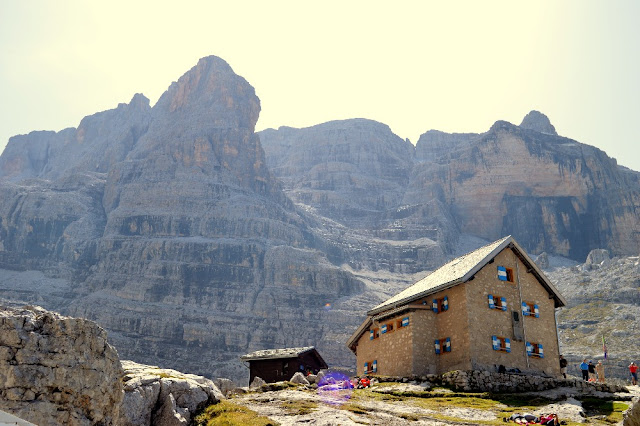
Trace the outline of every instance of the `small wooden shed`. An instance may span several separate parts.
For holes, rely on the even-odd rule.
[[[289,348],[262,350],[252,352],[241,357],[241,360],[249,363],[250,375],[250,384],[256,376],[262,378],[266,383],[288,380],[297,372],[301,372],[306,375],[307,371],[316,374],[319,370],[329,368],[314,346],[309,347]]]

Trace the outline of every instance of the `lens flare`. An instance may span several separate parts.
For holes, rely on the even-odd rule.
[[[347,402],[351,397],[353,390],[353,386],[348,376],[339,372],[330,372],[323,377],[318,384],[318,394],[325,403],[332,405],[341,405]]]

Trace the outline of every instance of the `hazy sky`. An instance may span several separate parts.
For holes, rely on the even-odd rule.
[[[137,91],[147,95],[153,105],[169,85],[194,65],[200,57],[213,54],[223,58],[255,88],[263,106],[257,129],[282,126],[305,127],[336,119],[364,117],[388,124],[395,133],[414,142],[430,128],[451,132],[484,132],[499,118],[519,125],[525,114],[534,108],[548,115],[559,134],[602,148],[621,164],[640,171],[640,121],[640,1],[440,1],[259,1],[153,2],[131,1],[31,1],[0,1],[0,150],[12,135],[77,126],[83,117],[128,102]]]

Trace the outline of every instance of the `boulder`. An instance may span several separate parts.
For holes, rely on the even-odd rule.
[[[121,410],[120,426],[140,426],[152,424],[172,425],[188,425],[193,419],[193,415],[207,406],[218,402],[225,397],[213,381],[204,377],[184,373],[174,370],[139,364],[131,361],[123,361],[125,389],[125,395]]]
[[[293,383],[307,385],[311,384],[309,382],[304,376],[301,372],[296,372],[292,377],[290,380]]]
[[[257,376],[255,376],[249,387],[250,390],[258,390],[262,388],[262,386],[266,385],[266,382],[261,378]]]
[[[121,382],[122,368],[116,351],[107,341],[106,332],[92,321],[67,317],[33,306],[21,308],[0,307],[0,345],[3,349],[0,359],[0,408],[33,423],[43,426],[52,425],[112,425],[117,424],[123,393]]]
[[[547,269],[549,266],[549,262],[548,255],[545,251],[538,256],[536,257],[535,262],[541,269]]]
[[[587,256],[585,264],[590,265],[600,265],[604,262],[608,262],[610,259],[609,251],[604,249],[592,249]]]

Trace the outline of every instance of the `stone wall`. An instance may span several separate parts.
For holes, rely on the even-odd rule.
[[[37,307],[29,306],[21,309],[0,307],[0,409],[4,410],[41,426],[65,424],[70,426],[99,424],[106,425],[116,424],[123,395],[121,380],[122,370],[116,350],[106,342],[106,332],[93,322],[82,319],[64,317]]]
[[[519,392],[540,391],[562,387],[574,388],[584,394],[593,394],[597,392],[618,393],[629,393],[625,387],[612,384],[587,382],[577,379],[556,379],[532,375],[504,374],[476,370],[472,371],[458,371],[448,372],[440,377],[432,377],[430,381],[438,381],[457,390],[464,391],[497,392]]]
[[[554,300],[549,298],[549,294],[534,276],[526,272],[527,268],[511,249],[507,248],[496,256],[494,261],[476,273],[475,278],[466,285],[469,300],[475,303],[469,303],[469,322],[474,327],[471,336],[473,351],[473,368],[480,370],[493,370],[496,365],[503,365],[507,368],[517,368],[523,371],[537,371],[552,376],[560,375],[558,360],[559,355],[555,315]],[[492,345],[492,335],[509,338],[511,342],[511,352],[494,351]],[[513,312],[517,312],[524,324],[524,338],[521,342],[515,339],[512,322]],[[526,355],[525,341],[543,344],[544,359]],[[507,310],[489,309],[488,294],[507,298]],[[523,301],[539,305],[539,318],[522,315],[520,295]],[[497,276],[497,265],[512,269],[514,276],[514,282],[500,281]]]

